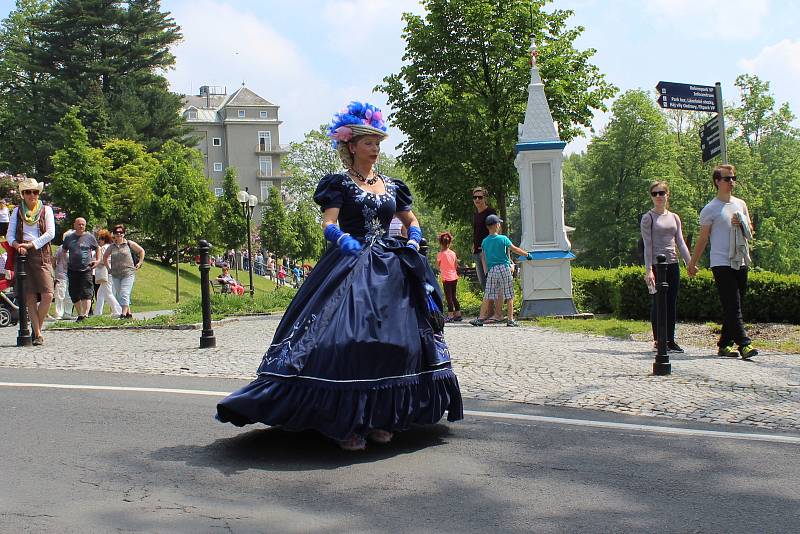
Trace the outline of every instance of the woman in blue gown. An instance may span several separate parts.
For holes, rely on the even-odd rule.
[[[378,158],[380,141],[388,135],[379,109],[355,101],[335,117],[329,131],[346,169],[343,173],[326,175],[319,183],[313,199],[322,207],[324,234],[331,244],[288,307],[258,369],[258,376],[253,382],[228,396],[217,405],[217,419],[240,426],[258,422],[292,431],[314,429],[334,439],[346,450],[364,450],[367,439],[382,443],[389,442],[394,434],[416,424],[435,424],[447,411],[449,422],[463,418],[462,398],[442,333],[441,296],[437,281],[426,259],[417,252],[422,234],[411,208],[413,198],[404,182],[378,174],[373,167]],[[397,215],[409,229],[408,243],[388,236],[389,223]]]

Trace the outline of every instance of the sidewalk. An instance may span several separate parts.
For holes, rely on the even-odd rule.
[[[596,409],[636,415],[665,417],[716,423],[733,423],[765,428],[800,431],[800,387],[789,386],[790,370],[800,367],[800,356],[766,352],[749,362],[738,359],[719,358],[709,350],[686,347],[686,354],[671,355],[672,376],[651,377],[653,354],[648,343],[555,332],[536,327],[506,328],[502,326],[473,327],[467,324],[448,325],[445,332],[464,397]],[[45,343],[42,347],[16,348],[16,328],[0,328],[1,367],[93,370],[251,379],[280,319],[279,315],[238,320],[215,327],[217,348],[199,350],[199,330],[45,331]]]

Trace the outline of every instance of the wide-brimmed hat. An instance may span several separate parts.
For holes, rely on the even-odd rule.
[[[388,136],[387,130],[381,110],[371,104],[354,101],[334,116],[328,128],[328,136],[332,138],[335,149],[342,143],[347,143],[354,137],[366,135],[376,135],[384,139]]]
[[[20,193],[26,190],[37,190],[41,193],[44,187],[44,182],[38,182],[33,178],[26,178],[19,183],[19,189]]]

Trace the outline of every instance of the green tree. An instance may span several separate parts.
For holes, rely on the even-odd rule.
[[[0,132],[0,167],[15,173],[23,173],[40,178],[39,169],[48,169],[54,148],[50,142],[52,121],[49,126],[35,119],[39,112],[47,106],[44,90],[49,78],[47,74],[33,71],[21,50],[40,42],[41,32],[32,25],[33,19],[47,11],[51,2],[47,0],[17,0],[16,8],[0,25]]]
[[[778,105],[770,91],[770,84],[754,75],[739,75],[735,83],[740,92],[740,102],[729,110],[731,140],[729,144],[729,159],[737,165],[738,180],[735,195],[744,199],[748,204],[756,237],[751,253],[755,265],[770,270],[787,273],[796,272],[800,266],[800,229],[797,225],[785,223],[798,214],[797,199],[800,192],[800,171],[797,164],[797,155],[800,151],[800,130],[793,126],[795,118],[787,103]]]
[[[524,116],[530,79],[529,50],[532,32],[539,47],[538,63],[554,119],[558,122],[562,139],[569,141],[585,126],[589,126],[594,109],[605,109],[603,102],[616,91],[590,62],[595,50],[578,50],[572,45],[583,31],[583,27],[569,28],[566,22],[573,12],[561,10],[543,11],[548,0],[424,0],[425,18],[407,13],[403,15],[406,25],[403,35],[406,41],[405,62],[399,73],[387,76],[377,89],[387,93],[389,103],[395,111],[392,120],[409,138],[402,145],[402,159],[429,200],[442,207],[451,219],[469,220],[473,208],[468,195],[471,186],[487,185],[495,197],[501,216],[505,219],[507,196],[518,188],[518,179],[513,163],[518,124]]]
[[[647,186],[654,180],[671,180],[675,175],[673,140],[663,116],[647,93],[634,89],[623,94],[612,106],[612,115],[605,131],[593,139],[588,148],[588,174],[582,182],[578,194],[578,207],[574,217],[576,228],[574,239],[579,264],[593,266],[613,266],[634,262],[636,243],[639,237],[638,215],[650,207],[646,205]]]
[[[158,160],[151,154],[146,151],[144,146],[134,141],[125,139],[114,139],[105,143],[102,150],[105,157],[111,163],[107,176],[110,192],[110,224],[124,224],[128,227],[141,228],[142,222],[136,206],[138,194],[151,179],[159,169]]]
[[[58,124],[59,129],[65,139],[64,146],[53,154],[51,181],[48,191],[54,203],[66,211],[65,225],[70,228],[76,217],[86,218],[88,228],[106,224],[110,206],[109,199],[109,186],[106,179],[111,163],[103,156],[102,150],[90,147],[86,130],[78,118],[78,109],[73,106]]]
[[[144,143],[149,150],[156,150],[168,139],[182,140],[187,130],[178,112],[181,104],[179,96],[171,93],[162,72],[174,65],[174,58],[168,48],[182,38],[179,29],[168,13],[161,12],[158,0],[133,0],[126,2],[103,0],[56,0],[47,3],[24,0],[30,6],[15,19],[14,38],[8,48],[17,66],[13,69],[27,75],[18,78],[15,89],[25,100],[20,107],[4,106],[13,116],[12,124],[22,129],[22,121],[28,121],[39,135],[28,136],[36,141],[13,153],[19,167],[34,170],[41,175],[49,173],[49,157],[56,147],[46,141],[52,136],[47,134],[71,105],[81,107],[81,119],[88,128],[90,140],[95,147],[111,137],[132,139]]]
[[[145,248],[159,257],[163,264],[169,265],[178,260],[176,251],[196,245],[198,240],[206,236],[213,211],[215,198],[209,189],[210,182],[204,175],[202,157],[199,151],[187,148],[170,140],[156,155],[159,161],[159,166],[156,172],[146,180],[138,193],[137,207],[141,213],[141,225],[148,236]]]
[[[294,245],[291,255],[303,259],[316,259],[322,254],[324,245],[324,239],[320,223],[319,210],[318,206],[311,200],[304,200],[295,204],[294,209],[289,214],[289,226],[294,236]]]
[[[247,234],[245,230],[246,226],[246,219],[241,205],[237,199],[237,195],[240,190],[237,178],[237,173],[235,167],[227,167],[223,181],[223,194],[217,198],[213,220],[213,234],[215,241],[215,245],[223,247],[227,250],[233,249],[238,250],[246,244]]]
[[[262,207],[262,218],[259,233],[261,245],[265,250],[275,253],[277,257],[293,255],[297,251],[296,239],[278,188],[272,187],[269,191],[266,207]]]
[[[316,129],[306,133],[302,142],[291,142],[289,153],[282,163],[291,176],[284,184],[284,189],[290,204],[311,200],[319,180],[327,174],[338,172],[342,169],[342,164],[326,133],[327,125],[323,125]]]

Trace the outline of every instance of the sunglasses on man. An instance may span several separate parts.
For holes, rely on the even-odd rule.
[[[727,182],[736,181],[737,179],[738,178],[734,175],[730,176],[727,176],[721,177],[718,179]]]
[[[474,195],[472,196],[473,200],[483,199],[485,197],[483,196],[478,195]]]

